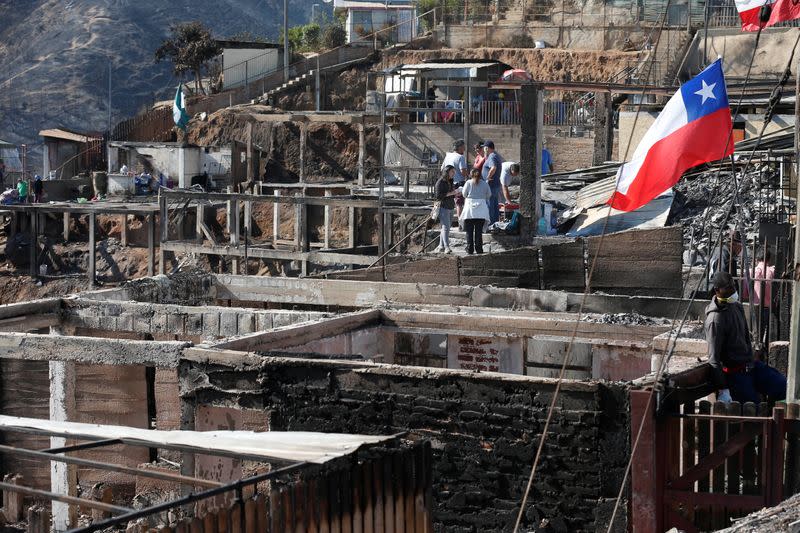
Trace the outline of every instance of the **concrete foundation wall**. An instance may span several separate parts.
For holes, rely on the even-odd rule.
[[[269,413],[271,429],[377,434],[409,431],[412,438],[431,439],[434,449],[433,474],[434,522],[438,531],[510,531],[523,493],[555,382],[548,380],[447,370],[360,366],[337,362],[270,359],[264,367],[231,374],[231,368],[186,362],[180,368],[182,392],[186,401],[204,405],[264,409]],[[533,528],[546,517],[557,531],[602,531],[616,496],[628,452],[627,394],[623,388],[592,383],[564,383],[559,402],[526,513],[525,527]],[[626,505],[624,501],[618,527],[624,531]]]

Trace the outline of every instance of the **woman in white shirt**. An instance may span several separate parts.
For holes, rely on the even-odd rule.
[[[484,225],[489,223],[489,215],[488,202],[491,196],[491,191],[488,184],[481,177],[481,172],[477,169],[473,169],[470,174],[470,179],[464,186],[462,192],[465,202],[459,219],[463,225],[467,236],[467,254],[477,253],[482,255],[483,249],[482,236]]]

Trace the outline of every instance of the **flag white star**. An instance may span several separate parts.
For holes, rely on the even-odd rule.
[[[705,80],[701,80],[702,88],[694,93],[694,94],[702,96],[702,100],[701,105],[705,104],[706,100],[710,98],[716,100],[713,90],[717,83],[713,83],[710,85],[706,84]]]

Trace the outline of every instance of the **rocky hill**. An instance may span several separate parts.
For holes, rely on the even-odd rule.
[[[39,128],[59,126],[89,131],[104,131],[108,122],[108,80],[110,63],[112,86],[112,121],[116,122],[135,114],[139,109],[156,101],[171,98],[177,85],[168,64],[153,64],[153,52],[168,33],[170,24],[198,20],[212,28],[214,35],[222,38],[245,32],[277,39],[283,16],[283,1],[277,0],[0,0],[0,139],[33,145],[36,159]],[[308,22],[314,2],[329,7],[317,0],[289,0],[290,26]]]

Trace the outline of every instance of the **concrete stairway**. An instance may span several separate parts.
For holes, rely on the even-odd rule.
[[[298,85],[303,84],[313,75],[311,70],[293,78],[273,89],[268,91],[258,98],[258,102],[269,102],[272,98],[290,90]]]

